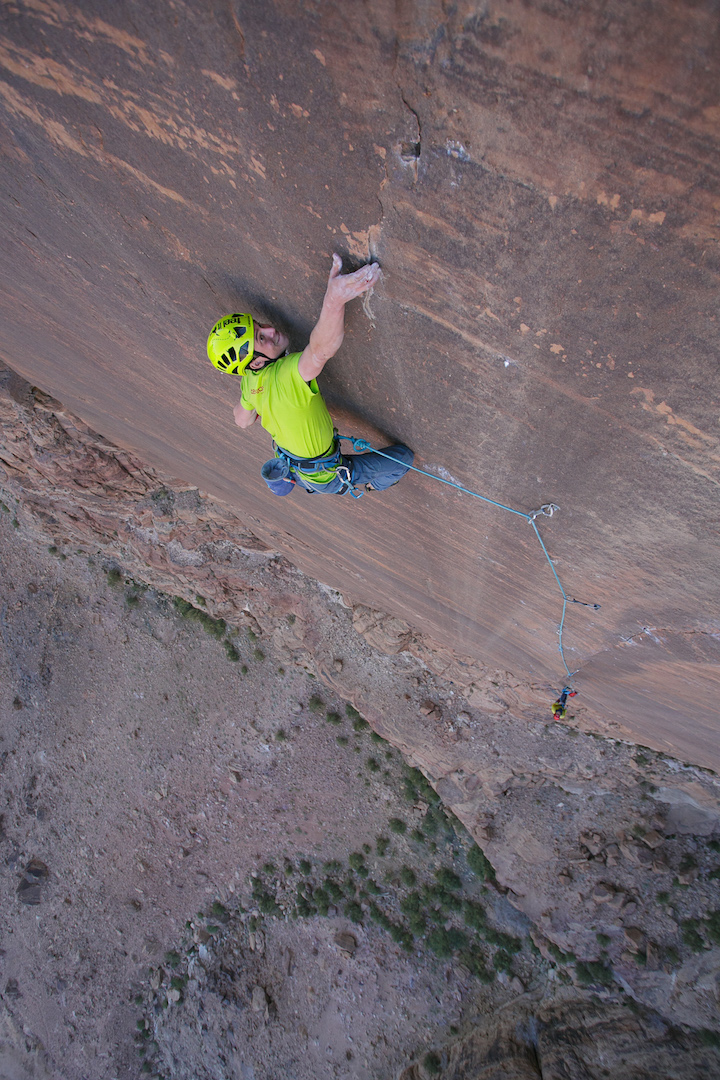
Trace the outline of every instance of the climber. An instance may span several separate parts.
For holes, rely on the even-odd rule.
[[[369,264],[352,273],[341,275],[341,258],[335,253],[320,316],[302,353],[288,353],[289,339],[283,331],[257,321],[249,314],[231,314],[221,319],[212,327],[207,344],[208,358],[221,371],[242,377],[241,401],[234,408],[235,423],[241,428],[249,428],[258,418],[272,437],[275,457],[263,465],[262,474],[269,488],[277,494],[289,494],[296,483],[309,492],[359,495],[358,486],[363,484],[367,490],[383,491],[398,482],[414,459],[412,450],[400,443],[382,449],[392,460],[373,452],[356,455],[342,455],[333,423],[316,381],[328,360],[334,356],[343,341],[345,304],[373,288],[380,278],[378,263]]]
[[[552,707],[553,719],[557,721],[564,718],[567,712],[567,699],[576,696],[578,692],[574,690],[569,686],[565,686],[562,691],[559,698],[554,702]]]

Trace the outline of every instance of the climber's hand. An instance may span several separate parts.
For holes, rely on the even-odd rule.
[[[341,273],[341,260],[339,255],[334,254],[326,292],[326,301],[331,305],[344,305],[373,287],[379,280],[381,273],[379,265],[375,262],[363,266],[352,273],[346,274]]]

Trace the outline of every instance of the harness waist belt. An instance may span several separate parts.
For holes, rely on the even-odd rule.
[[[275,444],[276,453],[286,459],[291,466],[302,472],[315,472],[339,464],[341,457],[339,442],[336,438],[329,449],[321,455],[311,458],[300,458],[281,447]]]

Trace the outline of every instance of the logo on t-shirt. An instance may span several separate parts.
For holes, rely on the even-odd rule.
[[[250,394],[253,395],[261,393],[264,391],[264,386],[261,385],[256,388],[248,390]]]

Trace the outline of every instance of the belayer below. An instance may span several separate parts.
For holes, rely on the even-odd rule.
[[[208,358],[217,369],[242,378],[241,401],[233,408],[236,425],[248,429],[258,418],[272,437],[276,456],[264,465],[261,473],[274,494],[289,494],[296,483],[306,491],[333,494],[358,494],[357,487],[363,484],[367,490],[383,491],[399,481],[413,462],[413,452],[401,443],[382,448],[393,460],[374,452],[355,455],[341,455],[338,436],[316,380],[329,359],[334,356],[343,341],[345,304],[372,288],[380,278],[378,263],[367,264],[351,274],[341,275],[341,259],[334,256],[320,316],[302,353],[288,353],[289,336],[271,325],[257,323],[250,314],[231,314],[219,320],[211,329],[207,345]]]

